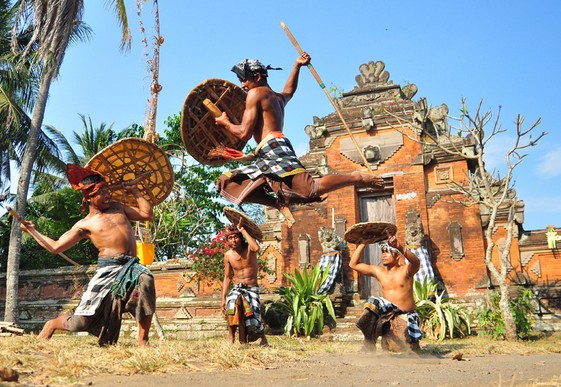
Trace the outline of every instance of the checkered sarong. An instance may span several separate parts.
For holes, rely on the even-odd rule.
[[[247,175],[252,181],[262,175],[277,176],[281,178],[304,172],[305,168],[298,159],[290,142],[286,137],[275,137],[266,141],[264,145],[260,147],[257,153],[257,158],[255,163],[247,166],[244,166],[232,172],[233,175],[235,172]]]
[[[369,297],[364,308],[377,315],[380,315],[388,312],[392,312],[396,315],[401,314],[406,314],[408,321],[408,334],[413,342],[418,342],[422,337],[422,333],[419,326],[420,322],[419,316],[416,310],[405,313],[394,304],[381,297]]]
[[[329,272],[328,276],[324,282],[322,283],[317,292],[319,294],[331,294],[334,292],[335,284],[337,277],[341,270],[342,266],[342,260],[341,253],[337,251],[326,253],[321,256],[319,264],[322,272],[326,270],[328,265],[331,264],[329,268]]]
[[[89,283],[88,283],[74,314],[81,316],[93,316],[105,297],[110,292],[112,287],[115,284],[121,272],[121,277],[132,270],[139,275],[142,273],[152,275],[148,269],[138,263],[138,258],[123,255],[118,258],[98,257],[98,267]],[[127,290],[130,289],[130,282],[129,281]]]
[[[245,324],[248,331],[253,331],[257,334],[264,332],[264,327],[261,319],[260,308],[259,286],[249,286],[242,284],[236,284],[231,289],[226,299],[226,313],[227,317],[234,316],[236,312],[236,299],[241,295],[247,303],[250,310],[247,310],[245,314]]]
[[[420,267],[418,272],[414,276],[415,280],[422,283],[425,278],[427,278],[427,281],[434,279],[435,275],[433,269],[431,265],[430,258],[427,249],[424,247],[419,247],[417,248],[412,248],[411,251],[413,253],[417,256],[420,262]]]

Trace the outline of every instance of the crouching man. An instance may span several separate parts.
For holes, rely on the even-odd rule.
[[[414,274],[419,270],[420,264],[419,258],[408,249],[404,249],[395,236],[391,236],[387,241],[379,242],[378,245],[381,250],[381,265],[371,265],[361,262],[361,256],[366,245],[365,243],[359,243],[351,258],[349,266],[358,273],[376,278],[380,285],[383,297],[370,297],[365,304],[365,312],[359,320],[356,325],[364,333],[364,345],[363,350],[368,351],[375,350],[377,338],[384,333],[383,329],[385,324],[400,315],[405,315],[407,319],[409,342],[411,349],[419,350],[419,341],[422,335],[419,326],[419,320],[413,295]]]
[[[98,250],[98,267],[83,293],[80,303],[72,315],[62,315],[47,322],[39,334],[40,338],[50,339],[57,329],[73,332],[86,331],[98,337],[100,345],[113,344],[118,341],[123,313],[130,312],[139,323],[138,345],[143,347],[148,344],[150,324],[155,310],[156,298],[153,275],[147,268],[139,264],[136,255],[136,241],[131,221],[154,220],[152,205],[141,194],[135,185],[123,183],[123,187],[137,199],[138,208],[111,201],[107,184],[103,176],[95,171],[71,164],[67,164],[67,177],[74,189],[80,190],[83,194],[82,211],[88,206],[89,213],[56,241],[38,232],[32,222],[23,220],[21,224],[22,230],[29,233],[39,244],[50,252],[56,254],[63,252],[84,239],[90,240]]]

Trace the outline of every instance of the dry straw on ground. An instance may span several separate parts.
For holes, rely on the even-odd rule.
[[[162,373],[186,373],[198,371],[221,370],[244,370],[274,368],[295,361],[305,361],[309,356],[320,353],[356,353],[361,342],[337,342],[322,340],[300,340],[283,336],[270,336],[270,347],[262,347],[253,344],[244,346],[237,344],[231,345],[223,338],[215,338],[202,340],[153,340],[149,349],[138,349],[134,339],[122,339],[118,345],[102,348],[98,347],[96,339],[90,336],[56,336],[49,341],[41,340],[32,334],[23,336],[0,338],[0,364],[4,367],[16,370],[20,375],[19,381],[23,384],[44,385],[67,385],[79,382],[87,377],[104,374],[124,375]],[[561,353],[561,335],[543,336],[537,340],[511,343],[494,341],[482,338],[472,337],[467,339],[438,342],[423,339],[423,350],[428,353],[449,355],[500,354]]]

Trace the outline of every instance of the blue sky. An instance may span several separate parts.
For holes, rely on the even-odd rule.
[[[221,78],[238,82],[229,68],[243,58],[254,58],[285,70],[270,72],[269,82],[275,91],[282,88],[297,54],[279,24],[284,20],[303,48],[312,55],[312,63],[326,85],[349,91],[354,88],[359,66],[370,61],[383,61],[394,84],[416,83],[419,90],[415,98],[426,97],[430,105],[448,104],[451,115],[457,115],[464,97],[473,110],[482,98],[484,110],[490,109],[496,114],[498,106],[502,106],[502,127],[510,131],[490,147],[487,162],[492,167],[504,169],[504,154],[513,140],[514,121],[518,113],[524,115],[528,126],[541,117],[542,122],[535,132],[549,131],[538,147],[530,149],[524,162],[516,171],[516,190],[526,205],[524,229],[543,229],[549,224],[561,225],[560,177],[561,135],[557,127],[558,102],[561,83],[559,75],[561,50],[561,2],[554,0],[535,1],[356,1],[266,1],[258,2],[206,1],[163,1],[159,4],[161,28],[165,41],[161,49],[160,79],[163,89],[159,96],[157,130],[163,131],[166,117],[180,112],[185,98],[191,89],[207,78]],[[115,18],[103,1],[86,1],[84,20],[95,32],[90,42],[75,44],[68,49],[58,80],[52,86],[44,123],[55,126],[70,138],[73,131],[81,133],[83,128],[78,114],[91,117],[95,127],[104,122],[120,130],[133,123],[144,124],[150,82],[134,2],[130,1],[129,18],[134,37],[132,51],[124,56],[118,49],[120,35]],[[295,145],[300,155],[307,151],[308,139],[303,127],[313,122],[313,116],[325,116],[334,110],[308,70],[302,69],[298,92],[286,108],[285,131]],[[149,39],[152,35],[152,3],[145,2],[142,17]]]

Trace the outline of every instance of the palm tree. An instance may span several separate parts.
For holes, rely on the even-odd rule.
[[[47,172],[34,170],[33,175],[33,200],[38,200],[37,195],[42,195],[49,194],[68,185],[66,174],[66,163],[77,164],[83,166],[95,155],[103,149],[113,143],[119,135],[115,133],[112,129],[113,124],[108,126],[103,121],[98,127],[94,127],[90,117],[86,120],[85,116],[80,114],[83,125],[83,132],[80,134],[74,131],[73,136],[74,142],[79,146],[78,150],[82,152],[80,156],[61,131],[50,125],[45,125],[44,130],[56,145],[59,152],[57,155],[51,155],[49,162],[50,167]]]
[[[0,139],[0,192],[7,192],[10,187],[12,166],[19,170],[21,165],[31,121],[26,112],[32,110],[39,82],[39,68],[33,61],[32,55],[28,55],[24,60],[12,52],[10,41],[16,13],[16,8],[9,5],[7,0],[0,0],[0,127],[2,135]],[[40,131],[39,135],[36,161],[34,167],[35,172],[39,173],[53,166],[53,164],[60,155],[56,145],[44,132]],[[17,40],[21,50],[28,45],[34,31],[30,28],[25,28],[20,32]]]
[[[27,21],[31,23],[33,34],[28,43],[21,51],[22,57],[27,58],[31,53],[35,56],[41,70],[39,87],[34,106],[21,165],[16,198],[16,208],[19,215],[23,218],[26,208],[26,201],[29,189],[34,163],[36,159],[40,133],[50,87],[57,76],[69,43],[74,39],[83,39],[80,28],[84,5],[83,0],[66,1],[62,0],[28,0],[17,2],[18,12],[15,20],[14,31],[18,31],[26,28],[30,25],[20,26]],[[8,257],[6,293],[5,321],[17,322],[17,298],[19,267],[19,259],[21,247],[21,236],[20,221],[14,218],[12,224]],[[115,7],[123,32],[122,47],[130,46],[130,33],[124,4],[124,0],[116,0],[111,2]],[[12,49],[17,52],[18,48],[17,34],[13,34]]]

